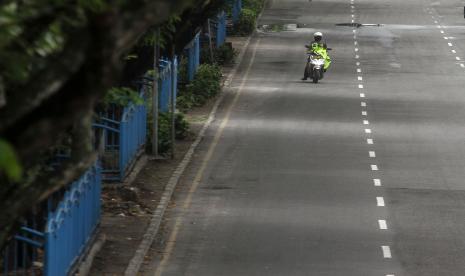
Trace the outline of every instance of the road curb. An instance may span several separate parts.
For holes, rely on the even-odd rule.
[[[93,244],[84,260],[79,265],[77,273],[73,275],[85,276],[89,275],[92,265],[96,255],[99,253],[103,246],[106,241],[106,234],[102,234],[97,237],[97,239]]]
[[[159,230],[164,214],[171,199],[174,191],[182,175],[189,164],[195,151],[200,143],[203,139],[207,130],[215,118],[220,104],[222,103],[226,93],[223,90],[219,97],[215,102],[207,120],[204,124],[201,130],[195,140],[191,145],[181,161],[170,178],[165,188],[160,201],[153,214],[149,225],[135,254],[129,263],[125,271],[124,275],[129,276],[137,275],[143,262],[144,258],[151,246],[155,237]],[[247,39],[237,59],[237,62],[225,81],[223,88],[230,86],[233,79],[237,72],[238,68],[242,62],[244,56],[253,35],[250,35]]]

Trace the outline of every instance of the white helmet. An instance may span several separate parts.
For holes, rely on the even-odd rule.
[[[320,32],[315,32],[314,35],[315,38],[318,37],[322,38],[323,36],[324,35]]]

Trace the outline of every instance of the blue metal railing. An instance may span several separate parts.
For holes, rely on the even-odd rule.
[[[174,99],[176,102],[177,89],[177,83],[178,75],[177,71],[178,63],[177,57],[172,61],[165,59],[160,59],[160,64],[159,87],[159,108],[160,112],[167,112],[170,110],[170,106],[172,97],[171,96],[174,92]]]
[[[64,191],[57,192],[48,199],[46,204],[36,207],[42,211],[36,213],[20,230],[4,251],[3,258],[3,269],[4,275],[43,275],[48,276],[67,275],[76,262],[89,246],[89,242],[100,220],[101,168],[95,163],[80,179],[70,184]]]
[[[103,129],[104,135],[104,151],[101,157],[103,170],[103,179],[109,181],[121,181],[128,173],[142,151],[146,142],[147,128],[147,116],[146,103],[141,104],[130,104],[124,108],[113,105],[108,108],[105,112],[101,114],[94,124],[94,127]],[[140,95],[145,101],[145,90],[149,88],[149,84],[141,86]]]
[[[192,81],[194,78],[196,72],[200,64],[200,33],[198,33],[194,38],[185,48],[186,52],[187,50],[188,64],[187,73],[188,81]]]
[[[226,18],[226,14],[224,11],[220,13],[217,18],[216,35],[216,47],[220,47],[221,46],[225,43],[226,37],[226,31],[227,25]]]
[[[239,19],[242,9],[242,1],[240,0],[231,0],[232,10],[232,14],[231,12],[232,18],[232,23],[235,24]]]

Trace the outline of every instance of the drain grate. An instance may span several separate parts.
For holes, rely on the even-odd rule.
[[[382,24],[370,24],[354,23],[339,23],[335,25],[338,26],[354,27],[358,28],[363,27],[380,27],[384,25]]]

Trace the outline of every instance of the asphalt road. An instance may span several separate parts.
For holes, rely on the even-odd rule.
[[[176,206],[169,212],[162,252],[145,270],[146,275],[354,275],[420,275],[424,276],[465,275],[465,67],[465,24],[462,1],[399,0],[336,0],[272,0],[268,4],[259,25],[279,24],[276,32],[260,31],[254,36],[220,113],[183,180],[176,197]],[[301,81],[305,59],[304,45],[316,30],[324,32],[334,63],[323,81],[317,85]],[[335,25],[353,22],[383,25],[356,27]]]

